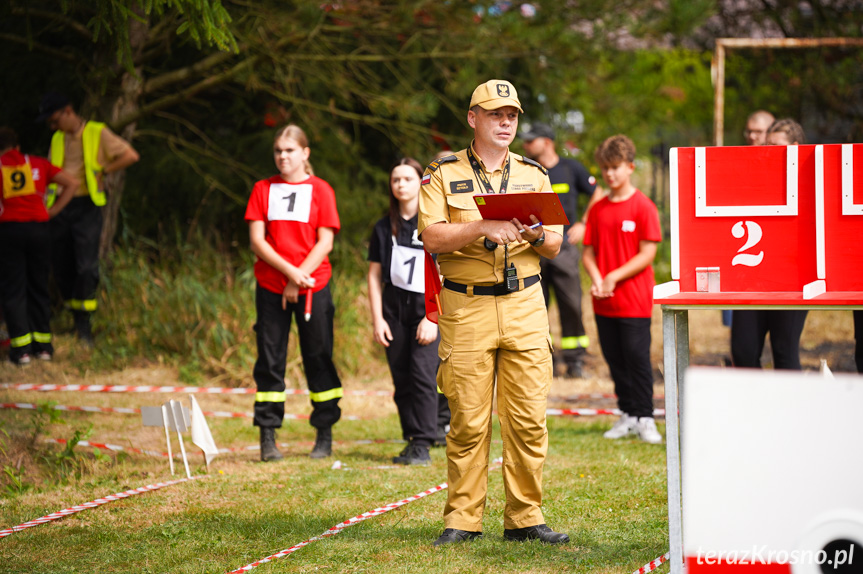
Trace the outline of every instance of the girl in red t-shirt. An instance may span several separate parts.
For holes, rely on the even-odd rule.
[[[334,192],[327,182],[313,175],[308,159],[310,154],[306,134],[296,125],[288,125],[277,132],[274,142],[274,161],[280,174],[255,183],[244,218],[249,221],[251,250],[258,256],[255,264],[257,321],[255,327],[258,355],[253,374],[257,387],[253,424],[260,427],[262,462],[283,458],[275,443],[275,428],[281,427],[284,414],[287,345],[293,316],[296,315],[301,353],[313,409],[310,422],[317,432],[315,445],[310,455],[313,459],[331,455],[332,425],[340,419],[339,399],[343,396],[342,385],[332,360],[334,307],[328,284],[332,272],[328,257],[333,245],[334,237],[340,228]]]

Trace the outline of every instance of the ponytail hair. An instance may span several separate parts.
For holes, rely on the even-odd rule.
[[[420,180],[423,178],[423,168],[417,160],[409,157],[404,157],[399,160],[391,167],[387,184],[388,186],[390,203],[389,208],[389,215],[391,226],[391,232],[397,238],[403,222],[400,212],[400,207],[398,201],[392,192],[392,173],[396,167],[406,165],[415,169]]]
[[[293,139],[295,141],[303,148],[309,148],[307,136],[304,131],[298,126],[294,124],[288,124],[277,131],[274,138],[274,143],[283,138]],[[314,175],[313,169],[309,161],[307,159],[304,163],[305,170],[308,175]]]

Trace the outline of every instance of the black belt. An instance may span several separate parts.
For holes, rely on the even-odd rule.
[[[513,292],[505,289],[505,282],[488,286],[473,286],[473,295],[501,296],[509,294]],[[465,294],[468,292],[468,286],[445,279],[443,283],[444,287],[453,291]],[[523,288],[525,289],[540,281],[540,275],[536,275],[528,277],[523,280]]]

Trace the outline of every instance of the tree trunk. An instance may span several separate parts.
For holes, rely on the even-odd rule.
[[[117,230],[121,203],[126,180],[126,169],[106,175],[104,181],[108,201],[103,209],[103,225],[99,249],[100,260],[105,261],[110,253]],[[107,113],[108,123],[114,125],[122,117],[126,117],[138,109],[144,81],[140,67],[131,72],[123,69],[120,79],[119,89],[115,92],[118,96],[112,101],[104,100],[102,110]],[[148,40],[149,24],[144,15],[138,11],[145,21],[132,20],[130,24],[129,37],[133,57],[138,55]],[[137,124],[134,122],[121,127],[118,134],[132,144]]]

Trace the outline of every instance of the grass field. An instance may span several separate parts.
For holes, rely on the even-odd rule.
[[[399,439],[398,420],[390,397],[346,397],[343,401],[344,414],[358,416],[364,420],[342,420],[337,426],[334,458],[318,461],[306,458],[314,435],[306,420],[288,420],[278,437],[287,458],[279,463],[259,464],[256,450],[217,456],[206,478],[117,501],[0,539],[1,572],[172,572],[189,573],[230,571],[295,545],[353,516],[407,498],[446,481],[445,451],[434,449],[432,467],[389,468],[390,458],[403,447],[396,443],[359,444],[363,439]],[[430,544],[441,532],[445,490],[357,525],[253,570],[260,573],[321,571],[340,572],[630,572],[667,551],[664,447],[631,440],[607,441],[600,435],[612,422],[609,417],[588,418],[549,417],[550,446],[545,471],[545,516],[551,527],[569,533],[573,542],[561,547],[505,542],[502,537],[503,490],[500,470],[491,470],[484,539],[463,546],[435,549]],[[62,412],[63,423],[33,411],[0,410],[8,472],[23,459],[23,487],[16,492],[6,480],[6,493],[0,500],[2,529],[96,498],[169,479],[167,460],[143,455],[95,455],[81,446],[63,459],[61,447],[40,442],[47,437],[70,438],[76,430],[91,429],[90,440],[164,451],[164,435],[157,429],[142,429],[136,415]],[[168,398],[164,394],[50,393],[50,398],[62,404],[105,406],[156,405]],[[257,444],[257,433],[248,420],[210,418],[210,425],[219,447],[241,447]],[[197,395],[204,410],[250,411],[250,397]],[[45,402],[47,393],[1,391],[18,402]],[[187,440],[195,475],[206,474],[201,455]],[[289,398],[288,413],[309,412],[305,397]],[[38,368],[46,379],[57,365],[35,365],[26,378],[40,378]],[[496,426],[491,457],[500,456],[499,432]],[[346,470],[332,470],[334,460],[341,461]],[[384,379],[368,388],[388,388]],[[40,440],[33,446],[27,445],[35,432]],[[570,389],[561,379],[557,392]]]
[[[429,468],[384,468],[402,447],[395,443],[359,444],[359,440],[400,438],[399,425],[391,397],[346,397],[342,403],[344,414],[362,418],[337,424],[335,457],[320,462],[307,459],[314,433],[305,420],[287,420],[278,440],[287,444],[285,462],[260,464],[256,450],[218,456],[206,478],[117,501],[0,539],[0,573],[132,572],[229,572],[318,535],[344,520],[432,488],[446,480],[445,452],[436,448]],[[550,417],[550,448],[545,470],[545,516],[552,528],[569,533],[573,542],[561,547],[505,542],[502,538],[503,489],[499,470],[491,470],[484,539],[463,546],[434,549],[430,544],[442,532],[443,491],[347,529],[252,571],[257,572],[441,572],[544,572],[629,573],[668,550],[664,446],[602,439],[601,433],[613,423],[610,417],[577,418]],[[81,447],[67,449],[44,440],[80,438],[142,449],[164,450],[164,435],[156,429],[143,429],[136,415],[89,413],[56,413],[44,407],[40,412],[0,408],[0,530],[103,496],[171,479],[165,459],[136,454],[108,454]],[[103,348],[93,353],[79,347],[69,334],[56,336],[57,361],[22,369],[0,363],[0,382],[75,384],[250,386],[247,314],[231,312],[230,321],[211,315],[223,296],[215,292],[206,304],[176,315],[166,312],[147,322],[132,315],[100,334]],[[846,311],[811,312],[800,346],[804,369],[815,370],[824,358],[835,371],[854,371],[850,314]],[[340,363],[346,389],[392,390],[380,349],[370,346],[368,331],[346,329],[340,344],[345,356]],[[0,389],[0,402],[116,407],[157,406],[175,394],[42,393]],[[614,400],[571,401],[575,393],[613,392],[605,365],[595,345],[588,360],[586,380],[555,379],[549,407],[612,408]],[[728,352],[728,329],[721,326],[718,311],[690,312],[691,364],[719,366]],[[218,446],[241,448],[257,444],[257,433],[248,419],[209,418]],[[204,411],[250,412],[252,399],[247,395],[197,395]],[[657,379],[656,395],[663,395],[661,322],[657,310],[653,323],[652,358]],[[362,324],[362,293],[345,290],[345,304],[354,315],[336,318],[338,323]],[[141,348],[117,343],[137,332],[141,341],[162,341],[153,359],[140,356]],[[175,341],[194,337],[203,324],[208,330],[207,346],[187,349]],[[240,335],[224,353],[216,354],[225,324]],[[306,397],[290,397],[286,412],[302,414],[310,411]],[[206,475],[201,455],[189,444],[194,475]],[[585,323],[593,342],[597,338],[589,305],[585,305]],[[193,365],[203,357],[217,357],[214,369]],[[303,387],[293,363],[287,374],[294,387]],[[188,288],[173,283],[172,290],[202,291],[192,282]],[[492,446],[492,458],[500,455],[498,439]],[[348,469],[330,469],[337,459]]]

